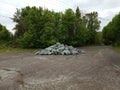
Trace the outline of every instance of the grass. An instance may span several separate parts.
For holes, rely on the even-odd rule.
[[[114,50],[120,54],[120,46],[118,47],[113,47]]]
[[[1,49],[0,47],[0,54],[11,53],[24,52],[31,52],[39,50],[37,49],[29,49],[17,48],[13,48],[9,47],[7,48],[3,48]]]
[[[32,49],[18,48],[14,48],[10,46],[8,45],[10,44],[5,43],[1,43],[0,41],[0,54],[12,53],[23,52],[34,52],[40,50],[38,49]]]
[[[30,49],[18,48],[13,48],[4,44],[0,44],[0,54],[11,53],[24,52],[31,52],[39,50],[37,49]]]
[[[18,48],[14,48],[9,46],[9,44],[4,43],[0,43],[0,54],[12,53],[23,52],[32,52],[40,50],[38,49],[30,49]]]

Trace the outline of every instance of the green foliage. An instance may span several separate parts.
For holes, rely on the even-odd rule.
[[[55,36],[55,30],[54,32],[55,28],[54,30],[54,24],[50,23],[46,23],[44,29],[43,27],[44,33],[41,35],[40,40],[43,46],[44,45],[46,45],[42,47],[44,47],[49,46],[58,42],[58,40]]]
[[[25,52],[30,52],[39,51],[36,49],[28,49],[18,48],[6,47],[8,46],[1,47],[0,45],[0,54],[12,53]]]
[[[102,32],[97,32],[97,34],[95,40],[96,44],[99,45],[103,45],[103,37],[102,39],[103,35]]]
[[[96,12],[90,12],[92,13],[87,13],[86,16],[83,17],[83,23],[87,29],[88,30],[87,33],[88,38],[89,37],[87,41],[87,43],[88,45],[97,43],[95,41],[97,33],[96,31],[99,29],[100,25],[101,22],[98,20],[98,13]]]
[[[13,21],[17,23],[14,29],[16,30],[15,35],[17,42],[21,47],[27,48],[31,48],[46,47],[50,45],[54,44],[57,42],[68,44],[76,46],[80,46],[90,44],[95,44],[96,32],[97,29],[99,29],[100,23],[100,22],[97,18],[98,16],[97,12],[89,13],[89,17],[86,13],[85,18],[82,17],[78,6],[75,13],[72,9],[68,9],[63,13],[59,12],[49,11],[48,9],[44,9],[40,7],[39,8],[35,7],[31,7],[27,6],[26,8],[18,9],[17,10],[14,16]],[[85,21],[86,19],[86,23]],[[90,26],[87,26],[88,25]]]
[[[39,47],[39,43],[38,38],[36,35],[38,35],[33,31],[35,30],[29,30],[29,31],[24,33],[23,37],[22,37],[18,39],[17,40],[20,46],[20,47],[27,48],[38,48]]]
[[[64,29],[65,27],[66,32],[65,37],[67,45],[68,44],[70,44],[70,43],[73,38],[73,37],[75,34],[74,30],[75,26],[75,15],[72,9],[67,9],[65,13],[64,15],[63,13],[62,22]]]
[[[7,42],[11,39],[12,35],[6,28],[6,27],[0,24],[0,42]]]
[[[114,17],[111,22],[107,23],[109,24],[107,25],[103,28],[103,33],[104,43],[108,45],[113,44],[111,45],[119,46],[120,44],[120,13]]]
[[[116,46],[111,48],[115,49],[114,50],[120,54],[120,46]]]

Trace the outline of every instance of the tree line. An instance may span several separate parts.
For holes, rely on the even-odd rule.
[[[109,22],[103,29],[103,39],[105,44],[108,45],[120,46],[120,13],[116,15],[115,15],[112,20],[112,21]]]
[[[75,13],[72,9],[68,9],[64,11],[66,12],[57,12],[51,11],[47,9],[43,9],[42,7],[36,8],[38,7],[31,7],[27,6],[27,7],[21,9],[17,9],[16,13],[14,14],[13,21],[16,22],[15,31],[15,36],[16,40],[21,47],[34,48],[41,48],[46,47],[55,43],[58,42],[66,44],[75,46],[79,46],[95,44],[96,42],[96,32],[99,28],[100,26],[100,22],[98,19],[98,14],[97,12],[93,12],[82,15],[80,10],[79,7],[77,7]]]
[[[100,26],[100,21],[98,18],[98,14],[97,12],[93,12],[87,13],[83,15],[80,10],[78,6],[74,12],[72,9],[66,9],[65,12],[59,12],[51,11],[47,9],[43,9],[42,7],[31,7],[27,6],[27,7],[21,9],[17,9],[12,19],[16,24],[14,28],[15,32],[15,33],[12,37],[13,42],[19,47],[28,48],[43,48],[56,43],[57,42],[75,46],[79,46],[92,45],[99,44],[99,37],[101,33],[98,35],[97,29],[98,31]]]

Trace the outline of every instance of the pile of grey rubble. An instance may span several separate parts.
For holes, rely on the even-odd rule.
[[[36,55],[75,55],[79,54],[84,53],[84,51],[73,47],[71,46],[66,45],[58,43],[55,44],[44,49],[40,51],[36,52]]]

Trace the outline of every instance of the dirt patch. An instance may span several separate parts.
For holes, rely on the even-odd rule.
[[[99,46],[95,47],[84,47],[79,49],[85,50],[86,53],[85,54],[77,55],[70,55],[66,56],[62,55],[50,55],[52,56],[44,55],[34,55],[34,53],[28,52],[30,53],[26,53],[8,54],[1,54],[0,57],[0,68],[4,67],[15,68],[19,68],[22,72],[24,76],[23,77],[25,82],[25,86],[20,89],[23,90],[120,90],[120,64],[120,55],[111,49],[111,47],[103,46]]]
[[[22,76],[20,72],[21,71],[16,70],[18,69],[8,68],[2,68],[4,69],[0,69],[0,90],[19,90],[19,86],[22,85],[20,86],[24,85],[24,80],[23,82]],[[22,82],[22,83],[21,84],[21,82]]]

